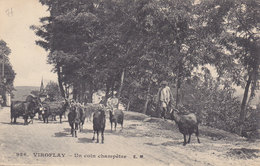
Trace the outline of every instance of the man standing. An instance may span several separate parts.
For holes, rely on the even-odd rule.
[[[161,88],[159,88],[158,93],[158,101],[159,99],[158,104],[160,105],[158,105],[160,110],[160,114],[161,118],[165,119],[166,112],[169,111],[170,103],[171,105],[172,97],[173,97],[169,86],[168,87],[168,83],[166,81],[162,81],[161,84]]]

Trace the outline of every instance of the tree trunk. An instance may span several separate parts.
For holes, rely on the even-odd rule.
[[[179,72],[180,74],[180,69],[178,68],[180,68],[178,65],[177,77],[176,90],[176,108],[178,108],[179,99],[179,95],[180,83],[180,76]]]
[[[181,73],[180,75],[181,71],[180,72],[182,65],[181,49],[181,43],[179,39],[177,37],[177,45],[178,57],[177,76],[176,91],[176,107],[178,110],[179,98],[179,91],[181,83],[181,79],[180,77]]]
[[[178,87],[176,85],[176,108],[178,108],[178,100],[179,102],[178,93]]]
[[[69,94],[68,91],[69,91],[67,86],[65,84],[65,91],[64,95],[65,93],[65,98],[69,98]]]
[[[84,100],[85,96],[84,98],[85,90],[85,82],[83,78],[82,79],[82,80],[80,84],[80,88],[81,86],[80,91],[80,101],[81,103],[86,102]]]
[[[61,72],[60,67],[58,64],[56,67],[57,70],[58,82],[61,94],[62,97],[65,98],[65,91],[63,86]]]
[[[112,77],[112,81],[111,88],[112,91],[111,94],[112,92],[111,96],[114,97],[115,83],[115,77]]]
[[[82,89],[83,93],[82,91],[83,98],[82,99],[84,103],[88,102],[86,100],[86,80],[84,78],[83,85],[83,91]]]
[[[110,84],[109,81],[107,81],[106,86],[106,90],[105,99],[104,104],[105,102],[105,106],[108,106],[106,104],[109,97],[110,88]]]
[[[239,119],[239,129],[238,134],[241,135],[243,130],[245,118],[246,116],[246,106],[248,95],[249,89],[252,79],[251,74],[250,74],[245,88],[243,97],[241,107]]]
[[[86,102],[91,103],[94,101],[92,101],[94,86],[93,85],[93,81],[92,78],[89,82],[88,92],[87,97],[88,101]]]
[[[121,95],[121,93],[123,86],[124,81],[125,69],[123,69],[121,75],[121,77],[119,89],[117,95],[118,100],[117,109],[119,106],[119,102]]]
[[[130,104],[130,100],[129,98],[127,105],[126,111],[129,111]]]
[[[73,85],[73,90],[72,95],[73,93],[73,98],[76,102],[77,100],[77,90],[76,85]]]
[[[150,88],[151,90],[151,84],[149,83],[147,92],[146,99],[143,111],[143,112],[145,115],[147,111],[147,107],[149,102]]]
[[[2,55],[3,59],[2,60],[2,77],[0,77],[4,80],[2,80],[3,86],[3,90],[2,97],[3,101],[2,105],[5,106],[6,106],[6,82],[4,82],[5,76],[5,55]]]
[[[78,102],[80,102],[80,83],[76,81],[73,83],[73,99]]]
[[[6,94],[6,89],[5,85],[3,85],[3,89],[2,96],[3,101],[2,106],[6,106],[7,104],[6,105],[7,101]]]

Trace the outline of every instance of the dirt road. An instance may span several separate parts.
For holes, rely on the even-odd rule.
[[[43,122],[35,119],[34,123],[24,126],[22,117],[18,119],[18,124],[10,124],[10,113],[9,108],[0,109],[0,165],[25,165],[29,164],[34,165],[121,165],[157,165],[189,166],[198,165],[246,165],[250,166],[259,164],[259,142],[249,142],[234,135],[230,135],[224,139],[216,139],[217,137],[202,135],[200,136],[201,144],[197,143],[195,137],[193,136],[189,145],[185,146],[182,145],[183,137],[178,131],[174,123],[169,120],[165,121],[155,118],[150,118],[141,114],[130,112],[125,113],[125,122],[123,131],[119,125],[118,130],[111,132],[110,127],[109,120],[107,119],[104,144],[92,142],[92,123],[86,121],[83,132],[78,134],[78,138],[71,137],[69,125],[66,118],[61,125],[58,121],[52,121],[48,124],[43,124]],[[205,130],[202,126],[200,130]]]

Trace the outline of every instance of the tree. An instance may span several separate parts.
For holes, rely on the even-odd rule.
[[[6,104],[6,92],[8,92],[11,94],[14,89],[13,84],[13,82],[15,77],[15,73],[12,67],[12,66],[9,61],[9,57],[8,56],[11,52],[10,48],[8,47],[6,42],[2,40],[0,40],[0,53],[1,57],[0,66],[1,67],[0,70],[1,75],[0,78],[0,95],[4,96],[3,97],[4,105]]]
[[[258,26],[260,17],[258,12],[259,8],[259,3],[255,0],[249,0],[245,1],[239,0],[231,1],[233,0],[216,1],[206,0],[201,2],[199,6],[201,13],[201,20],[200,24],[205,26],[201,27],[201,29],[204,33],[204,39],[209,43],[206,47],[214,54],[211,57],[212,61],[215,65],[220,76],[224,77],[241,86],[244,88],[244,93],[240,109],[239,124],[239,128],[238,133],[241,135],[243,129],[243,125],[246,115],[246,105],[254,96],[255,92],[259,87],[259,69],[260,59],[258,54],[259,50],[259,39],[260,35]],[[251,92],[249,101],[248,99],[249,91]]]
[[[65,96],[65,90],[64,86],[66,87],[69,85],[74,84],[75,87],[72,89],[76,89],[76,83],[78,83],[77,75],[75,75],[78,68],[74,70],[75,72],[71,72],[74,77],[68,80],[64,78],[64,75],[67,75],[66,71],[70,70],[71,63],[69,62],[70,58],[74,58],[72,62],[79,68],[82,66],[78,62],[82,62],[82,58],[81,53],[85,51],[83,46],[84,44],[84,38],[89,39],[88,33],[85,33],[84,25],[79,25],[79,22],[88,23],[83,20],[92,16],[88,12],[91,7],[92,2],[80,5],[82,3],[79,1],[59,1],[61,0],[50,1],[40,0],[41,3],[48,6],[50,13],[50,17],[45,17],[40,20],[43,25],[39,27],[34,26],[30,27],[35,31],[36,35],[40,36],[43,40],[36,41],[36,45],[37,44],[43,47],[47,50],[50,51],[48,61],[55,66],[54,70],[58,76],[58,81],[61,93],[64,98]]]
[[[131,0],[127,1],[103,0],[78,1],[74,0],[55,0],[51,1],[40,0],[41,3],[48,6],[50,11],[50,17],[41,18],[42,26],[32,28],[43,39],[35,42],[50,51],[47,61],[55,66],[54,70],[58,75],[58,81],[61,93],[65,97],[64,89],[70,86],[73,90],[73,98],[80,101],[84,100],[86,95],[91,99],[92,93],[100,89],[106,89],[106,98],[117,92],[117,96],[129,104],[137,100],[143,102],[142,113],[146,113],[148,101],[156,94],[159,84],[163,79],[176,86],[176,108],[178,105],[181,97],[183,83],[191,79],[194,69],[207,64],[215,65],[219,75],[219,79],[226,79],[230,82],[240,85],[245,84],[245,90],[249,90],[251,85],[251,93],[258,89],[256,75],[259,65],[256,53],[259,48],[258,44],[254,44],[258,39],[256,23],[250,18],[257,19],[256,9],[246,13],[248,5],[250,9],[255,9],[254,0],[250,0],[246,2],[226,0],[221,1],[205,0],[195,5],[194,0],[184,1],[161,0],[157,1],[147,0]],[[243,115],[244,107],[241,106],[241,118]],[[250,80],[247,87],[245,80]],[[251,99],[254,93],[250,94]]]
[[[45,89],[48,96],[51,101],[54,101],[59,99],[62,98],[60,91],[59,86],[56,82],[51,81],[46,85]]]

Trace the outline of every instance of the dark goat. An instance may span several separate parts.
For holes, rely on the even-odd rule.
[[[121,124],[122,130],[123,128],[123,126],[124,114],[122,110],[113,110],[115,111],[109,110],[109,113],[110,117],[109,117],[111,125],[111,132],[112,130],[113,122],[115,125],[115,131],[116,129],[117,123]]]
[[[80,121],[80,113],[78,108],[75,105],[70,107],[70,111],[68,115],[68,121],[71,128],[71,133],[73,138],[75,134],[75,137],[77,137],[77,131],[79,127]]]
[[[64,118],[66,114],[65,113],[67,109],[69,106],[69,104],[67,100],[66,99],[64,103],[62,103],[62,106],[57,110],[59,111],[55,112],[55,117],[54,118],[56,121],[56,115],[59,115],[60,121],[61,124],[62,122],[62,115],[64,115]]]
[[[102,106],[99,104],[87,103],[82,107],[84,107],[85,113],[85,114],[87,121],[91,121],[91,117],[94,112],[100,109],[102,109]]]
[[[20,116],[22,116],[24,120],[24,125],[28,124],[28,117],[32,118],[31,119],[32,124],[33,122],[33,118],[37,112],[38,111],[39,103],[34,101],[12,101],[11,106],[10,112],[11,116],[11,123],[15,123],[16,123],[16,119]],[[12,121],[13,119],[13,122]]]
[[[51,119],[56,121],[56,116],[59,116],[60,120],[60,123],[62,123],[62,115],[65,115],[65,113],[67,109],[69,106],[69,104],[67,100],[64,100],[66,101],[61,103],[59,102],[48,102],[48,104],[49,104],[52,117],[53,118]]]
[[[79,111],[80,115],[80,116],[79,131],[81,132],[83,130],[83,126],[86,118],[86,113],[84,107],[80,106],[78,106]]]
[[[51,114],[52,114],[50,108],[51,107],[47,104],[43,103],[41,109],[40,108],[41,112],[41,113],[44,123],[48,123],[48,119]]]
[[[192,134],[194,133],[196,134],[198,143],[200,143],[199,137],[198,125],[198,121],[195,114],[191,113],[186,115],[182,115],[179,113],[176,112],[179,110],[175,109],[172,109],[171,113],[171,119],[175,121],[178,126],[179,130],[183,135],[184,137],[184,141],[183,145],[185,146],[188,143],[190,143],[190,139]],[[190,135],[189,136],[188,142],[186,142],[186,135]]]
[[[95,111],[93,115],[93,132],[94,132],[93,136],[93,140],[95,140],[95,133],[97,133],[97,144],[99,141],[99,132],[101,132],[102,139],[102,143],[104,143],[104,133],[106,121],[105,112],[103,109],[98,109],[100,110]]]

